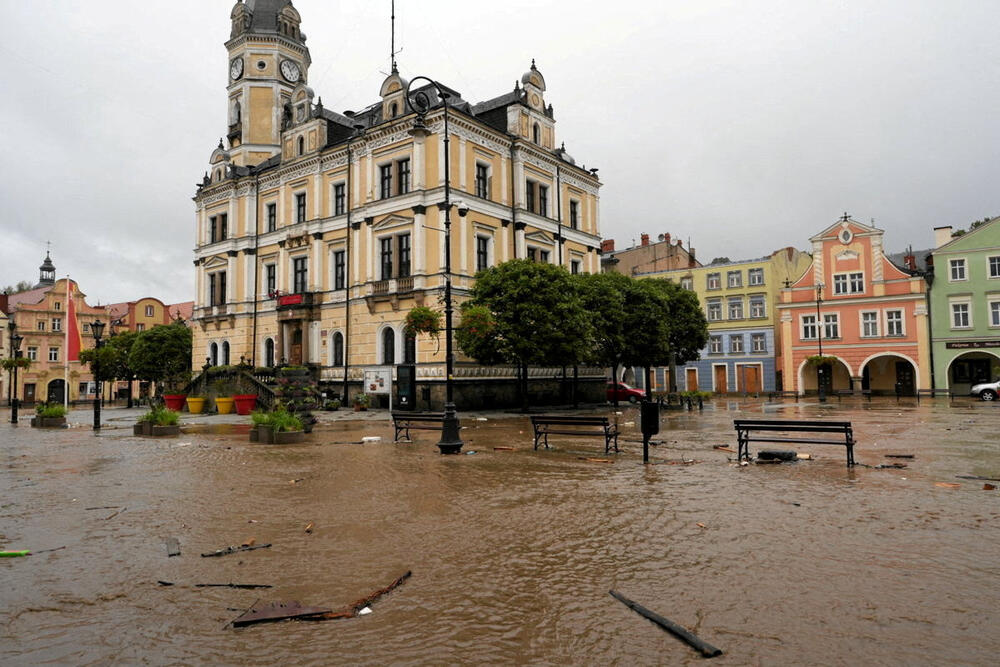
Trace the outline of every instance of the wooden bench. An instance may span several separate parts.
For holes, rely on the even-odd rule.
[[[799,394],[795,391],[773,391],[768,393],[768,400],[772,401],[776,398],[794,398],[798,403]]]
[[[738,442],[738,460],[749,459],[749,442],[820,444],[843,445],[847,451],[847,466],[855,465],[853,450],[855,444],[851,422],[833,421],[754,420],[753,420],[734,420],[734,426],[737,432]],[[842,439],[833,439],[798,437],[789,434],[801,434],[842,434]]]
[[[399,441],[401,433],[405,432],[405,436],[407,440],[411,439],[409,432],[410,429],[421,430],[435,430],[440,431],[442,427],[444,417],[443,413],[392,412],[392,416],[395,432],[394,441]]]
[[[549,448],[548,439],[549,434],[568,435],[583,437],[603,437],[605,441],[605,454],[613,448],[615,452],[619,451],[617,440],[619,434],[617,425],[609,422],[609,417],[583,416],[540,415],[531,417],[532,424],[534,431],[534,450],[538,449],[540,439],[544,442],[545,448]]]

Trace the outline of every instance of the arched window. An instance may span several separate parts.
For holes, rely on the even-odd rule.
[[[395,364],[395,333],[393,329],[387,327],[383,332],[382,337],[382,365],[391,365]]]
[[[396,117],[398,113],[398,105],[395,101],[391,105],[390,110],[390,114],[392,118]]]
[[[538,123],[533,124],[533,140],[535,144],[540,144],[540,127]]]
[[[333,337],[333,366],[342,366],[344,363],[344,338],[342,332],[336,332]]]
[[[274,352],[274,340],[270,338],[265,340],[264,349],[264,365],[268,367],[272,367],[275,365]]]
[[[209,353],[209,358],[211,365],[216,366],[220,364],[218,364],[219,354],[219,348],[217,343],[214,342],[210,344]]]
[[[304,154],[304,138],[300,136],[298,139],[298,155],[300,156]]]
[[[230,346],[227,340],[222,343],[222,365],[230,365]]]
[[[408,334],[404,339],[404,363],[408,364],[412,364],[416,363],[416,337]]]

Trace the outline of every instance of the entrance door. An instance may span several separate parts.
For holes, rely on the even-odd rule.
[[[302,329],[295,329],[292,335],[292,339],[290,347],[290,355],[289,364],[297,366],[302,364]]]
[[[896,361],[896,381],[902,395],[913,395],[915,392],[914,375],[912,365],[906,361]]]
[[[723,365],[713,366],[715,393],[724,394],[728,393],[727,378],[727,366]]]
[[[36,385],[33,383],[28,383],[23,385],[23,394],[22,401],[29,403],[33,403],[35,400],[35,393]]]
[[[686,368],[686,389],[689,391],[695,391],[699,390],[698,383],[698,374],[696,368]]]
[[[740,387],[740,391],[747,393],[759,394],[761,390],[760,379],[760,370],[758,366],[754,365],[742,365],[737,368],[738,380]]]
[[[820,367],[822,371],[819,377],[824,393],[830,395],[833,391],[833,367],[829,364],[824,364]],[[865,370],[867,373],[867,365]]]
[[[52,403],[64,403],[65,385],[65,381],[62,379],[57,379],[49,382],[47,393],[47,402]]]

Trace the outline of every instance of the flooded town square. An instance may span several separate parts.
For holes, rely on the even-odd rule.
[[[38,551],[31,556],[1,559],[0,660],[4,664],[198,664],[231,665],[318,664],[694,664],[702,656],[608,595],[612,588],[724,650],[713,665],[991,664],[999,652],[1000,494],[986,478],[1000,478],[1000,407],[969,399],[880,399],[871,401],[718,400],[701,411],[664,411],[651,465],[643,466],[637,410],[622,406],[622,453],[606,455],[600,439],[553,438],[553,449],[534,451],[529,417],[508,413],[462,413],[463,454],[442,457],[433,431],[414,432],[414,443],[394,443],[392,425],[385,411],[321,413],[321,422],[303,445],[265,445],[248,442],[249,417],[184,416],[181,436],[153,439],[132,436],[135,411],[108,408],[100,435],[92,433],[88,409],[72,410],[69,430],[47,430],[9,424],[9,411],[0,412],[0,549]],[[845,419],[854,423],[858,467],[847,469],[843,446],[796,445],[813,459],[780,465],[736,465],[735,444],[734,418]],[[405,583],[370,605],[372,613],[340,620],[279,622],[234,628],[230,622],[253,605],[292,601],[339,610],[409,573]],[[200,554],[252,541],[262,548],[209,559]],[[261,589],[196,586],[228,583],[270,585]],[[613,416],[610,405],[579,412]],[[181,554],[168,557],[169,538],[176,538]]]

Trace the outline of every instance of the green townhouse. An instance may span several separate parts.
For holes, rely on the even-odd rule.
[[[934,277],[930,292],[933,383],[937,389],[948,389],[959,394],[966,393],[974,383],[1000,378],[1000,216],[975,228],[962,236],[952,237],[951,226],[935,228],[935,250],[931,251]]]

